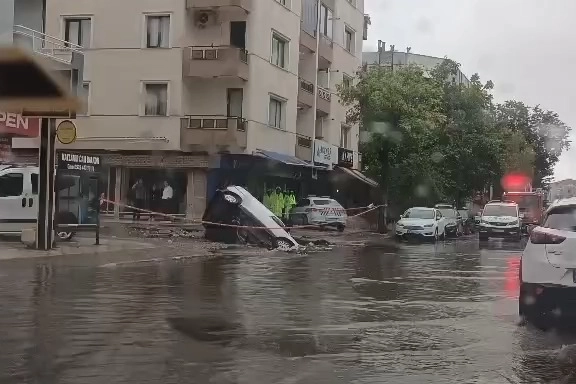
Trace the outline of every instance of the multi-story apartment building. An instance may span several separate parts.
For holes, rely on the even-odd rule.
[[[380,50],[375,52],[363,52],[363,65],[366,65],[367,67],[376,66],[399,68],[409,65],[416,65],[420,66],[426,71],[430,71],[446,60],[445,58],[424,55],[412,53],[410,47],[404,52],[402,52],[391,50],[386,51],[383,45]],[[453,76],[450,80],[456,83],[469,86],[470,82],[468,78],[460,69],[457,74]]]
[[[57,37],[45,34],[45,22],[46,0],[1,0],[0,5],[0,45],[16,45],[32,53],[37,61],[50,71],[57,73],[65,80],[70,80],[70,91],[75,93],[78,89],[78,82],[82,83],[83,63],[83,54],[80,47]],[[11,161],[23,163],[34,163],[38,162],[37,139],[40,128],[40,119],[33,117],[24,117],[15,113],[0,110],[0,161]]]
[[[314,173],[314,161],[329,168],[337,161],[338,146],[347,166],[357,161],[358,127],[346,124],[345,107],[340,104],[336,95],[337,84],[350,82],[361,64],[362,45],[366,21],[361,0],[287,0],[48,0],[46,15],[47,32],[82,46],[85,54],[84,92],[86,111],[77,119],[78,140],[68,148],[101,153],[110,168],[103,180],[104,192],[114,200],[123,200],[136,179],[143,178],[147,185],[170,181],[181,204],[177,211],[197,218],[203,212],[207,196],[217,185],[231,180],[246,183],[257,196],[267,186],[290,186],[282,179],[297,179],[302,175],[293,168],[301,168],[306,175]],[[271,160],[274,166],[262,165],[262,159]],[[264,176],[269,176],[274,180],[262,185]],[[314,159],[314,145],[320,154]],[[242,173],[246,180],[236,180]]]

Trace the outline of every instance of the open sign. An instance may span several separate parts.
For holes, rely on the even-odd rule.
[[[0,134],[7,134],[19,136],[34,137],[38,137],[40,126],[40,118],[29,118],[21,116],[20,114],[8,112],[0,112]]]

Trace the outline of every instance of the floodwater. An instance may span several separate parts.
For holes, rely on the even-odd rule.
[[[402,245],[398,251],[384,247],[342,247],[326,253],[307,255],[290,255],[277,252],[223,254],[199,262],[185,259],[112,265],[72,260],[42,259],[0,263],[0,383],[109,383],[263,383],[526,383],[555,382],[569,374],[556,357],[562,344],[576,343],[576,334],[543,333],[529,326],[520,326],[517,315],[518,265],[522,247],[511,243],[490,242],[480,249],[475,237],[440,244]]]

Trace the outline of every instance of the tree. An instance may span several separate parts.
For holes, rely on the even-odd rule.
[[[526,143],[530,145],[534,153],[533,183],[533,187],[545,187],[552,177],[554,169],[562,152],[569,148],[570,142],[568,138],[571,128],[561,121],[558,114],[552,111],[544,110],[539,106],[530,107],[521,102],[515,101],[508,101],[499,105],[495,109],[498,127],[521,135]]]
[[[460,207],[474,192],[482,190],[498,178],[504,165],[505,142],[503,132],[497,129],[493,113],[492,96],[489,92],[493,87],[492,81],[482,84],[478,75],[472,75],[469,86],[452,81],[458,75],[460,64],[447,59],[432,71],[432,77],[443,88],[443,111],[447,118],[445,126],[440,130],[439,149],[444,155],[441,172],[446,183],[445,190],[446,198],[456,202]]]
[[[433,156],[437,141],[437,130],[445,124],[446,117],[442,112],[442,88],[436,83],[425,77],[422,69],[415,66],[408,66],[394,71],[382,68],[372,69],[362,74],[357,85],[349,88],[340,88],[340,98],[343,103],[351,107],[348,114],[349,121],[360,123],[362,128],[361,149],[363,156],[363,164],[370,175],[380,180],[381,184],[387,189],[389,198],[402,205],[420,202],[426,203],[442,193],[443,182],[439,178],[436,167],[429,161]]]

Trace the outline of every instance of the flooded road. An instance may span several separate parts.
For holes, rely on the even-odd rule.
[[[396,252],[384,247],[341,247],[330,252],[308,255],[240,252],[217,255],[204,261],[178,260],[118,264],[50,259],[5,262],[0,264],[0,383],[251,383],[465,383],[554,382],[564,374],[556,355],[561,345],[576,343],[576,336],[545,333],[517,324],[518,262],[522,247],[512,243],[489,242],[480,249],[476,237],[438,244],[404,245]]]

